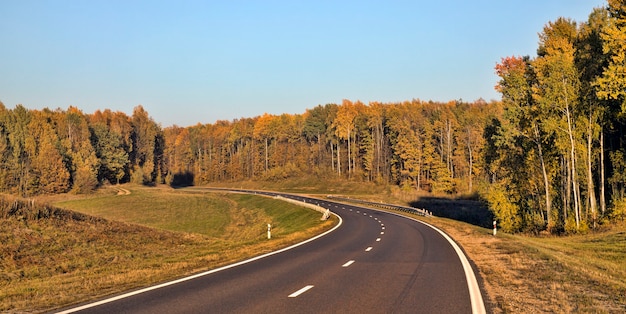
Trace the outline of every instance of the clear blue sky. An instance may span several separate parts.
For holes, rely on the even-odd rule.
[[[546,23],[561,16],[584,22],[593,8],[605,5],[605,0],[550,0],[348,1],[127,1],[100,0],[14,1],[0,1],[0,99],[9,109],[20,103],[30,109],[78,107],[87,113],[106,108],[131,114],[134,107],[140,104],[164,127],[175,124],[181,126],[269,114],[300,113],[319,104],[340,103],[342,99],[389,102],[414,99],[445,101],[461,98],[466,101],[500,99],[493,87],[497,80],[493,69],[501,57],[512,55],[535,55],[538,34]]]

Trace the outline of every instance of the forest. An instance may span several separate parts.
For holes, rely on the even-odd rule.
[[[68,192],[88,193],[105,184],[133,183],[146,185],[167,184],[174,186],[196,185],[247,180],[280,180],[295,177],[309,176],[396,185],[404,189],[439,195],[472,195],[485,199],[504,232],[522,232],[579,233],[625,217],[626,153],[623,134],[626,108],[626,5],[623,1],[609,0],[606,8],[595,9],[584,23],[562,18],[547,23],[539,36],[537,56],[507,56],[494,66],[499,79],[495,87],[502,95],[502,101],[461,101],[438,102],[415,99],[397,103],[362,102],[345,99],[339,104],[318,105],[300,114],[265,115],[186,127],[172,126],[162,128],[142,106],[135,107],[131,115],[106,109],[88,115],[77,108],[30,110],[20,104],[9,110],[0,102],[0,191],[25,197]]]

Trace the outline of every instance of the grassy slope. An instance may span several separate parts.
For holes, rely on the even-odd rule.
[[[319,222],[319,213],[276,200],[253,196],[218,194],[186,194],[167,189],[153,189],[133,188],[130,195],[115,195],[112,190],[92,197],[62,203],[64,207],[84,208],[84,211],[107,219],[56,209],[58,215],[31,215],[29,206],[22,208],[22,212],[0,215],[0,247],[2,255],[0,262],[0,312],[41,311],[213,268],[292,244],[331,227],[333,222]],[[271,242],[266,239],[266,221],[276,225]],[[193,232],[182,232],[190,228]]]

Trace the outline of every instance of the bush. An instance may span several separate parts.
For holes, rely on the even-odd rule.
[[[520,231],[522,221],[518,212],[519,211],[518,206],[510,201],[505,189],[502,185],[494,184],[487,189],[484,196],[488,203],[489,207],[498,223],[500,229],[505,232],[516,232]]]
[[[609,214],[609,218],[612,220],[617,220],[624,221],[626,217],[626,199],[617,199],[619,200],[615,200]]]

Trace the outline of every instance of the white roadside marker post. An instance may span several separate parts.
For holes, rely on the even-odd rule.
[[[267,235],[268,239],[271,239],[271,224],[268,223],[267,226],[268,227],[267,231]]]
[[[493,236],[496,236],[497,230],[497,223],[494,219],[493,224]]]

